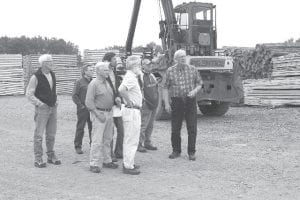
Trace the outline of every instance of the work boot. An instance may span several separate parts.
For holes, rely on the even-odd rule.
[[[189,160],[193,161],[197,160],[196,159],[195,153],[191,153],[190,155],[189,153]]]
[[[157,147],[156,147],[151,144],[145,144],[144,147],[148,150],[157,150]]]
[[[139,145],[137,149],[137,151],[144,153],[147,152],[146,148],[141,145]]]
[[[170,159],[174,159],[180,157],[180,153],[176,152],[172,152],[169,156]]]
[[[79,154],[83,154],[82,148],[80,147],[76,147],[78,148],[75,148],[76,153]]]
[[[51,164],[58,165],[62,164],[60,163],[62,162],[58,159],[57,158],[54,152],[53,151],[51,152],[47,152],[48,157],[47,162]]]
[[[134,168],[132,169],[130,169],[123,167],[123,172],[124,174],[135,175],[139,175],[140,173],[140,171]]]
[[[46,167],[46,163],[44,162],[43,161],[41,157],[40,159],[36,159],[34,163],[34,166],[38,168],[45,168]]]
[[[118,168],[118,165],[113,162],[109,162],[111,163],[103,163],[103,167],[106,168],[114,169]]]
[[[100,173],[101,171],[101,169],[97,166],[90,166],[90,171],[94,173]]]

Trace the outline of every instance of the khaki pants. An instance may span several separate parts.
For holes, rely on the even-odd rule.
[[[134,160],[137,149],[139,142],[140,131],[141,123],[141,114],[140,110],[136,109],[128,108],[124,108],[122,114],[124,129],[123,153],[123,163],[125,168],[132,169],[134,168]]]
[[[111,149],[110,144],[112,140],[113,134],[113,123],[112,112],[102,112],[106,115],[106,120],[103,124],[93,113],[90,113],[93,126],[92,129],[92,140],[90,154],[90,166],[97,166],[101,168],[103,162],[106,163],[112,162],[111,157]]]

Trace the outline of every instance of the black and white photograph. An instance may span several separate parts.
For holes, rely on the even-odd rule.
[[[241,0],[78,0],[74,1],[60,0],[1,0],[0,7],[0,200],[233,200],[300,200],[300,27],[298,23],[300,16],[300,3],[295,0],[277,1]]]

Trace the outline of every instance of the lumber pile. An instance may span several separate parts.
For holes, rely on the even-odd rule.
[[[119,51],[117,50],[109,50],[97,49],[91,50],[85,49],[83,55],[83,63],[86,64],[95,64],[100,61],[102,61],[103,56],[108,52],[112,52],[116,53],[117,56],[119,56]]]
[[[273,71],[271,75],[270,79],[264,79],[256,80],[250,79],[244,81],[245,99],[245,105],[263,105],[272,106],[295,105],[300,106],[300,54],[287,54],[289,55],[279,57],[275,57],[272,59],[273,67]]]
[[[71,94],[73,89],[75,80],[76,80],[81,77],[81,72],[79,67],[78,66],[77,55],[52,55],[52,56],[54,63],[54,68],[53,70],[56,75],[57,83],[57,94]],[[31,76],[35,73],[39,66],[38,59],[40,55],[28,55],[23,57],[23,64],[24,72],[25,86],[27,86]]]
[[[0,96],[7,95],[20,95],[24,94],[24,81],[23,77],[22,60],[22,55],[18,54],[1,54],[0,57]]]

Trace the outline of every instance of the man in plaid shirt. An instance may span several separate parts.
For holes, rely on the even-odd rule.
[[[188,147],[187,151],[189,156],[189,160],[195,160],[195,147],[197,131],[197,105],[196,96],[197,92],[201,90],[202,85],[202,81],[200,76],[196,68],[192,66],[186,64],[186,52],[181,49],[175,52],[174,57],[176,64],[168,69],[166,73],[166,80],[163,91],[163,95],[165,106],[166,111],[171,113],[171,127],[172,131],[171,136],[171,140],[173,151],[169,156],[170,160],[179,157],[181,153],[181,138],[180,133],[182,125],[183,120],[185,117],[188,135]],[[169,101],[171,99],[171,107]]]

